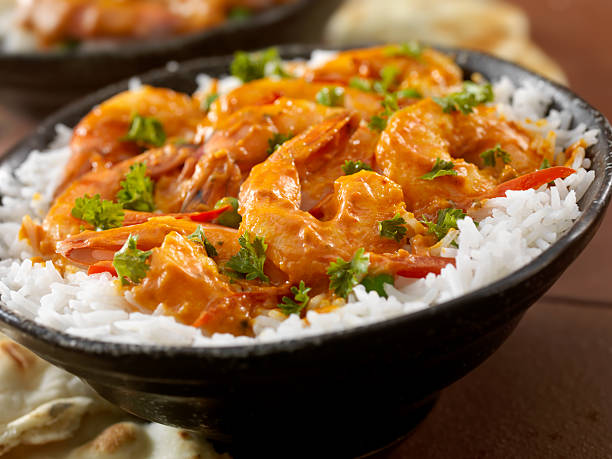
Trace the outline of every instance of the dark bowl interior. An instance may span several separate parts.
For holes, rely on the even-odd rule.
[[[587,151],[597,178],[579,204],[584,213],[568,233],[543,254],[518,271],[484,288],[428,309],[359,328],[312,337],[252,346],[197,348],[113,344],[73,337],[25,320],[2,305],[0,309],[0,329],[47,360],[83,378],[104,397],[128,411],[146,419],[205,432],[211,438],[229,442],[229,449],[239,456],[278,456],[309,457],[316,456],[349,457],[371,452],[404,435],[426,415],[440,390],[465,375],[489,356],[510,334],[527,308],[547,290],[589,242],[600,223],[612,192],[612,132],[606,118],[573,93],[510,63],[477,52],[447,49],[468,75],[475,71],[494,81],[505,75],[518,82],[542,80],[554,95],[553,107],[571,110],[574,124],[584,123],[601,131],[597,144]],[[53,126],[59,122],[72,126],[95,104],[128,87],[125,81],[97,92],[61,110],[41,124],[36,134],[23,141],[2,159],[14,167],[22,162],[30,150],[44,148],[54,136]],[[160,70],[141,76],[144,82],[189,92],[195,89],[194,77],[199,73],[226,74],[230,58],[200,59],[182,64],[176,73]],[[283,55],[288,58],[304,56],[311,51],[307,46],[283,47]]]
[[[295,2],[266,10],[246,20],[226,22],[220,26],[189,35],[155,40],[126,42],[111,49],[91,50],[75,50],[71,52],[31,53],[9,54],[0,52],[0,101],[16,110],[24,111],[36,116],[44,115],[77,98],[109,84],[163,65],[170,61],[182,61],[199,57],[231,54],[236,50],[261,48],[268,45],[294,42],[311,43],[317,42],[327,19],[342,0],[295,0]]]

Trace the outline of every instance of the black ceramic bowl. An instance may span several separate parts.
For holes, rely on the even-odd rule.
[[[469,294],[425,310],[359,328],[307,338],[253,346],[198,348],[112,344],[73,337],[23,319],[4,307],[0,307],[0,329],[47,360],[83,378],[104,397],[128,411],[146,419],[205,432],[209,437],[223,441],[231,440],[230,449],[241,457],[350,457],[373,451],[408,433],[428,412],[440,391],[485,360],[508,337],[527,308],[547,290],[592,238],[603,216],[612,192],[612,131],[602,115],[570,91],[510,63],[477,52],[453,51],[459,65],[469,74],[476,71],[493,81],[506,74],[515,82],[540,80],[554,93],[554,107],[571,110],[575,123],[585,123],[602,131],[597,144],[587,151],[597,178],[579,204],[584,213],[567,234],[531,263],[501,280]],[[95,104],[128,87],[125,81],[102,90],[62,110],[44,122],[36,133],[13,149],[2,161],[14,166],[22,162],[30,150],[45,147],[54,136],[53,127],[58,121],[72,126]],[[144,82],[185,91],[194,91],[194,76],[202,71],[215,76],[226,72],[230,58],[200,59],[183,64],[178,72],[155,71],[142,76]],[[309,50],[302,47],[284,48],[285,57],[305,56]]]
[[[261,48],[273,43],[278,44],[294,42],[310,43],[318,41],[327,19],[342,0],[295,0],[292,3],[268,9],[246,20],[228,21],[221,25],[194,34],[155,40],[126,42],[111,49],[91,50],[76,50],[68,52],[30,53],[9,54],[0,52],[0,101],[14,109],[28,112],[35,115],[45,114],[75,99],[109,84],[163,65],[170,61],[182,61],[199,57],[230,54],[236,50],[245,50]]]

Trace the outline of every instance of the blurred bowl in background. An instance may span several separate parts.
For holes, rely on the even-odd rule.
[[[119,44],[113,48],[81,50],[77,49],[67,52],[0,53],[0,102],[14,109],[31,114],[41,116],[78,97],[108,84],[153,68],[162,66],[171,61],[181,61],[197,57],[228,54],[238,50],[249,50],[264,47],[273,43],[278,44],[293,42],[311,43],[319,40],[327,20],[342,0],[296,0],[292,3],[271,8],[242,21],[228,21],[219,26],[198,33],[159,40],[135,41]]]

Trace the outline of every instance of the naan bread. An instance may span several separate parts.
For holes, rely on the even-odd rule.
[[[103,410],[113,410],[108,403],[104,402],[77,378],[43,361],[22,347],[5,338],[0,340],[0,421],[0,455],[20,444],[41,444],[67,438],[79,427],[81,419],[85,414]]]
[[[93,440],[72,452],[66,459],[127,459],[144,458],[155,459],[186,458],[193,459],[220,458],[229,458],[229,455],[218,455],[214,450],[211,445],[196,434],[182,430],[152,423],[144,425],[131,422],[123,422],[112,425]]]
[[[229,458],[227,455],[218,455],[207,441],[199,435],[182,430],[151,423],[145,425],[103,400],[79,379],[51,365],[24,348],[0,335],[0,430],[0,455],[5,459],[185,459]]]
[[[531,41],[529,33],[529,20],[523,11],[516,6],[496,0],[347,0],[329,22],[326,29],[326,40],[333,45],[357,45],[372,42],[399,42],[413,40],[442,45],[478,49],[518,63],[558,82],[566,83],[567,79],[559,66]]]

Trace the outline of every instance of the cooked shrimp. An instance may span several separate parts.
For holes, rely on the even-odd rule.
[[[293,99],[285,97],[281,97],[269,104],[258,106],[248,106],[219,121],[215,126],[215,130],[211,137],[205,144],[204,148],[205,154],[211,154],[221,150],[227,150],[242,172],[248,172],[255,165],[267,158],[271,152],[270,142],[275,135],[281,134],[288,137],[297,135],[311,126],[318,124],[333,115],[347,111],[340,108],[332,108],[324,106],[302,99]]]
[[[360,77],[373,81],[381,78],[381,71],[386,67],[393,67],[397,73],[395,80],[392,84],[392,89],[417,89],[426,96],[443,95],[456,89],[462,83],[462,73],[459,67],[447,56],[435,50],[427,48],[414,56],[401,53],[399,46],[386,46],[340,52],[335,58],[318,67],[306,72],[305,79],[317,82],[336,83],[347,85],[353,77]]]
[[[104,261],[112,260],[114,255],[123,245],[130,234],[138,237],[138,248],[142,250],[149,250],[162,244],[167,234],[174,232],[186,236],[193,233],[196,229],[199,223],[191,220],[163,216],[161,217],[153,217],[144,223],[116,228],[104,231],[85,231],[62,240],[57,245],[57,251],[70,260],[81,265],[89,265]],[[207,237],[215,247],[219,254],[217,261],[225,262],[239,250],[237,231],[234,229],[212,224],[202,223],[202,227]]]
[[[192,176],[181,181],[180,189],[172,195],[181,202],[180,210],[184,212],[197,210],[202,204],[209,207],[224,196],[237,196],[240,185],[244,180],[252,167],[266,159],[275,150],[275,139],[279,137],[278,143],[300,133],[311,126],[317,124],[334,115],[342,113],[348,119],[349,113],[344,109],[327,107],[304,100],[283,98],[267,105],[247,107],[238,111],[218,123],[212,137],[204,144],[203,155],[195,166]]]
[[[239,283],[230,283],[228,278],[219,273],[220,260],[210,258],[202,246],[188,240],[176,232],[170,232],[165,237],[161,245],[153,250],[149,271],[141,284],[132,287],[133,297],[143,309],[152,312],[162,305],[165,313],[173,316],[183,323],[200,327],[209,333],[231,333],[235,335],[245,335],[253,333],[250,320],[258,314],[260,309],[270,309],[277,306],[279,296],[290,293],[288,285],[274,286],[248,286],[248,291],[241,291],[242,287]],[[206,234],[213,234],[207,229]]]
[[[382,173],[397,183],[402,187],[407,208],[418,214],[423,213],[431,214],[441,207],[446,207],[452,203],[466,202],[485,195],[496,187],[503,180],[538,169],[543,157],[552,157],[553,145],[545,139],[535,136],[517,124],[498,117],[492,107],[477,107],[473,113],[465,115],[459,112],[444,113],[441,107],[431,99],[425,100],[399,111],[390,119],[387,127],[382,134],[375,153],[376,163]],[[431,171],[437,159],[452,162],[456,175],[445,175],[432,180],[422,180],[423,175]],[[495,149],[498,145],[508,155],[506,161],[496,160],[497,167],[485,166],[483,159],[480,155],[489,149]]]
[[[122,92],[99,105],[83,118],[75,128],[71,143],[72,156],[68,163],[61,183],[58,188],[57,193],[61,192],[72,181],[93,168],[107,167],[141,153],[142,149],[136,142],[124,140],[133,117],[138,114],[144,117],[155,117],[161,124],[168,139],[179,139],[185,142],[191,142],[195,135],[198,124],[204,117],[196,100],[187,95],[163,88],[156,88],[149,86],[144,86],[139,89]]]
[[[357,247],[367,247],[368,251],[378,253],[396,252],[402,244],[394,239],[380,237],[378,223],[399,213],[409,224],[410,236],[423,229],[410,213],[405,210],[401,188],[387,178],[374,172],[363,172],[339,178],[334,184],[335,215],[330,220],[320,221],[310,214],[300,210],[301,196],[300,176],[291,152],[301,148],[317,148],[310,143],[313,139],[324,138],[337,129],[337,120],[330,120],[312,128],[308,131],[288,142],[264,162],[254,167],[246,182],[242,185],[240,196],[242,220],[240,231],[263,236],[268,244],[267,259],[283,272],[291,283],[303,281],[316,288],[324,288],[328,281],[326,270],[330,263],[338,258],[350,259]]]
[[[217,123],[233,113],[246,107],[271,104],[282,97],[312,101],[316,101],[317,94],[323,89],[330,86],[328,84],[308,82],[302,79],[261,79],[244,84],[225,95],[218,98],[212,105],[208,117],[213,123]],[[379,94],[368,93],[351,88],[345,87],[342,103],[343,108],[355,111],[368,120],[382,109],[380,103],[382,98]]]
[[[181,166],[187,157],[193,154],[193,149],[188,147],[176,147],[172,145],[168,145],[162,148],[151,150],[140,155],[120,163],[111,168],[101,168],[90,172],[72,183],[61,195],[57,197],[43,222],[44,237],[40,242],[39,249],[42,254],[49,254],[54,252],[56,242],[63,240],[69,235],[78,233],[84,222],[71,216],[71,212],[77,198],[81,198],[86,194],[92,196],[98,193],[102,199],[113,200],[120,188],[120,184],[129,170],[130,166],[139,162],[144,162],[147,166],[147,173],[154,178],[171,171]]]

